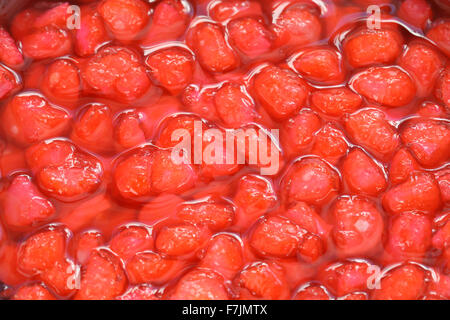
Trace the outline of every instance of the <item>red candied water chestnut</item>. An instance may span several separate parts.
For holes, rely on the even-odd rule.
[[[93,8],[89,5],[81,6],[80,17],[80,27],[74,30],[74,45],[76,54],[83,57],[95,54],[96,50],[102,45],[108,42],[110,38],[105,27],[104,22],[98,11]]]
[[[57,263],[63,260],[66,254],[66,246],[69,235],[68,230],[59,225],[50,225],[29,236],[20,246],[18,249],[17,263],[20,270],[25,274],[32,275],[47,271]]]
[[[242,166],[242,164],[237,162],[236,151],[234,152],[227,150],[227,146],[226,142],[220,143],[220,140],[215,139],[225,139],[225,130],[213,128],[203,136],[203,145],[201,151],[203,152],[203,156],[201,164],[199,168],[198,174],[206,180],[213,179],[214,177],[225,176],[229,176],[237,173]],[[195,151],[198,145],[194,144],[194,161],[199,153]],[[227,158],[230,157],[233,161],[227,164]],[[245,161],[244,157],[242,157],[242,161]]]
[[[276,45],[305,45],[316,42],[321,39],[322,30],[322,26],[316,9],[300,3],[289,6],[286,8],[279,14],[274,17],[274,21],[272,28],[276,36]]]
[[[57,137],[67,131],[70,123],[70,116],[66,110],[50,103],[43,95],[33,92],[24,92],[13,97],[4,108],[2,116],[2,122],[3,128],[7,135],[19,143],[25,145],[35,143],[53,137]]]
[[[0,275],[2,283],[7,283],[10,287],[22,285],[26,281],[28,277],[19,269],[18,254],[18,249],[17,247],[18,243],[14,243],[11,241],[7,241],[7,235],[2,225],[2,232],[3,234],[1,239],[2,245],[0,251],[0,255],[1,259],[0,261],[1,273]]]
[[[344,120],[345,128],[350,138],[356,143],[366,148],[378,156],[388,156],[396,149],[399,143],[398,135],[395,127],[391,125],[382,111],[374,108],[365,108],[367,109],[362,109],[348,116]]]
[[[32,59],[38,60],[50,58],[54,58],[68,54],[72,51],[72,41],[70,35],[66,30],[50,25],[49,25],[35,31],[23,37],[21,40],[24,55]]]
[[[281,133],[283,143],[287,146],[291,148],[295,153],[300,152],[304,148],[308,146],[312,141],[314,137],[315,132],[319,130],[321,125],[321,120],[315,113],[308,109],[302,109],[298,114],[286,121]]]
[[[237,206],[248,214],[255,214],[260,215],[264,213],[275,205],[277,200],[277,195],[271,182],[265,178],[260,176],[250,174],[244,176],[239,180],[239,184],[235,195],[233,201]]]
[[[319,156],[330,163],[334,164],[338,162],[340,158],[346,154],[348,149],[348,144],[344,133],[330,124],[326,124],[319,131],[315,133],[315,140],[312,147],[311,153]]]
[[[215,93],[214,100],[218,116],[227,127],[240,127],[251,123],[256,117],[254,102],[253,100],[246,91],[244,87],[234,83],[226,83]]]
[[[82,268],[80,287],[74,297],[75,300],[108,300],[113,299],[125,292],[128,281],[121,261],[117,256],[110,251],[104,248],[102,248],[95,251],[89,258],[86,264]]]
[[[282,184],[285,197],[288,202],[298,201],[302,201],[313,204],[322,204],[326,203],[336,195],[340,187],[340,178],[337,172],[324,161],[315,157],[308,158],[303,158],[295,162],[292,165],[286,173],[283,179]]]
[[[169,297],[169,299],[174,300],[229,300],[229,295],[225,286],[224,280],[221,276],[210,270],[195,269],[190,271],[178,280],[178,282]]]
[[[450,21],[446,20],[440,21],[438,20],[426,34],[426,36],[434,42],[439,48],[439,49],[449,57],[450,55],[450,40],[449,42],[450,36]]]
[[[117,143],[119,149],[127,149],[135,147],[145,142],[146,140],[146,135],[144,129],[143,121],[144,115],[136,110],[126,110],[118,116],[117,115],[114,131],[115,142]]]
[[[163,255],[148,250],[146,251],[141,251],[130,257],[126,263],[126,269],[129,281],[134,284],[145,283],[161,284],[167,282],[179,272],[185,265],[184,261],[167,258]]]
[[[190,20],[190,16],[192,9],[189,3],[183,0],[163,0],[157,2],[154,8],[150,25],[148,30],[141,41],[144,46],[148,46],[154,44],[165,41],[171,41],[176,40],[184,34]]]
[[[104,20],[106,25],[114,35],[117,38],[121,40],[129,40],[135,38],[141,30],[145,28],[148,21],[150,8],[147,2],[140,0],[103,0],[98,7],[98,11]]]
[[[433,228],[434,226],[435,231],[432,237],[432,244],[433,248],[436,248],[441,250],[445,250],[450,244],[450,213],[444,214],[437,217],[434,221]]]
[[[107,106],[99,103],[93,103],[82,108],[79,116],[73,125],[71,134],[70,136],[73,141],[79,145],[89,150],[97,152],[107,152],[112,150],[114,142],[113,137],[112,110]]]
[[[346,75],[346,71],[343,63],[341,53],[330,47],[319,47],[317,48],[303,50],[291,57],[290,60],[294,69],[308,80],[314,82],[331,85],[341,83],[344,79]]]
[[[20,79],[18,75],[11,70],[7,68],[0,64],[0,99],[1,99],[5,98],[17,91],[22,87],[22,84]]]
[[[195,125],[200,123],[199,127],[203,130],[202,131],[208,128],[207,124],[199,117],[193,114],[175,114],[164,119],[160,126],[159,135],[156,140],[156,145],[160,147],[165,148],[175,147],[181,140],[175,132],[180,129],[186,130],[190,134],[193,144],[195,138],[199,139],[203,139],[201,132],[195,132]]]
[[[220,233],[212,237],[208,245],[200,263],[200,267],[214,270],[221,274],[225,279],[232,279],[241,268],[244,261],[243,255],[242,240],[237,235],[226,233]]]
[[[259,298],[259,299],[278,300],[285,300],[289,298],[289,286],[283,270],[280,266],[275,263],[257,261],[245,266],[235,280],[239,289],[239,298],[245,300]]]
[[[441,195],[443,203],[448,204],[450,201],[450,166],[447,166],[443,168],[435,172],[434,171],[435,178],[439,185],[441,193]]]
[[[153,149],[149,147],[144,147],[140,148],[137,148],[124,155],[118,159],[118,163],[114,171],[114,179],[115,185],[121,196],[127,199],[137,199],[150,196],[152,192],[151,185],[151,173],[154,155]]]
[[[57,26],[61,28],[66,28],[67,24],[67,20],[69,16],[69,3],[67,2],[61,3],[57,3],[53,4],[48,2],[47,3],[43,2],[40,7],[36,6],[38,9],[38,15],[33,21],[32,27],[37,28],[41,28],[46,26],[51,25]]]
[[[236,151],[234,154],[226,149],[226,142],[222,143],[220,149],[215,145],[213,143],[217,137],[225,137],[225,131],[218,130],[216,131],[209,131],[215,134],[214,135],[206,134],[204,137],[203,153],[204,157],[200,167],[199,176],[202,176],[206,180],[214,179],[216,177],[227,176],[231,176],[239,171],[243,165],[237,162]],[[231,163],[227,164],[227,156],[232,159]]]
[[[438,79],[435,91],[435,96],[447,106],[447,109],[450,105],[450,67],[447,67],[442,73],[439,79]]]
[[[287,210],[282,213],[282,216],[287,218],[294,223],[311,234],[319,236],[322,240],[327,241],[329,233],[332,227],[310,206],[304,202],[296,202],[294,205],[290,206]]]
[[[261,16],[263,12],[262,11],[261,5],[258,1],[244,0],[213,0],[208,8],[208,12],[212,19],[218,22],[225,22],[231,19],[236,19],[248,16]]]
[[[444,274],[438,273],[436,279],[432,279],[434,280],[429,283],[427,290],[427,296],[423,299],[431,300],[435,299],[436,300],[446,300],[450,299],[450,278],[449,276]]]
[[[72,143],[66,140],[54,139],[56,140],[48,140],[34,145],[27,149],[26,154],[28,164],[33,172],[40,188],[46,193],[62,201],[72,201],[81,199],[86,197],[97,189],[102,182],[103,174],[103,167],[100,161],[93,156],[82,151]]]
[[[62,297],[67,297],[72,296],[76,289],[77,281],[79,278],[79,267],[73,263],[74,262],[68,259],[64,259],[57,262],[50,268],[41,274],[40,274],[39,278],[51,288],[57,294]]]
[[[430,119],[417,119],[413,119],[406,122],[400,132],[401,141],[408,147],[421,165],[428,167],[434,167],[438,166],[444,162],[449,160],[450,156],[450,124],[447,122]]]
[[[270,51],[272,44],[273,36],[263,23],[262,19],[258,19],[253,17],[243,17],[238,19],[233,20],[227,24],[227,28],[230,38],[231,43],[240,51],[249,57],[252,58],[256,57]]]
[[[39,283],[34,283],[36,284],[27,284],[18,288],[12,298],[12,300],[56,300],[56,297],[43,285]]]
[[[360,149],[356,148],[349,152],[342,165],[342,174],[344,182],[348,184],[350,190],[356,193],[362,193],[374,196],[376,196],[386,188],[387,184],[385,173],[382,167],[378,164],[368,155]]]
[[[24,61],[21,51],[18,48],[14,40],[11,36],[6,29],[0,26],[0,62],[12,67],[14,67],[22,65]]]
[[[149,55],[146,59],[146,64],[150,69],[151,74],[155,81],[172,93],[176,94],[180,92],[190,83],[194,70],[194,58],[191,52],[181,47],[169,47],[155,52]]]
[[[101,232],[94,230],[88,230],[75,235],[73,242],[73,254],[76,259],[79,263],[84,265],[87,261],[92,251],[99,247],[103,245],[105,240]]]
[[[240,63],[239,58],[227,42],[224,32],[220,26],[211,22],[202,22],[195,26],[188,38],[188,42],[190,46],[195,52],[200,63],[207,71],[214,72],[226,72],[235,69]]]
[[[265,68],[255,76],[253,85],[254,97],[272,117],[279,120],[288,118],[301,108],[306,101],[308,94],[308,90],[305,81],[303,80],[290,70],[284,69],[274,66],[269,66]]]
[[[324,255],[327,249],[326,244],[322,239],[314,234],[309,233],[300,239],[300,242],[298,248],[298,257],[303,261],[309,263],[313,263],[317,261],[322,255]]]
[[[418,28],[425,29],[427,24],[432,18],[433,13],[430,4],[425,0],[404,0],[400,5],[398,9],[398,13],[399,18]]]
[[[330,291],[338,296],[343,296],[355,292],[363,292],[368,290],[371,282],[371,279],[379,268],[366,261],[358,259],[351,259],[333,263],[326,266],[320,272],[318,277],[320,280]]]
[[[441,71],[444,66],[444,60],[440,54],[430,46],[419,42],[411,43],[400,57],[398,62],[399,66],[403,68],[410,73],[410,74],[415,80],[417,91],[417,95],[420,97],[428,96],[432,91],[436,81],[439,76]]]
[[[16,39],[21,38],[29,33],[33,27],[34,22],[39,14],[38,10],[34,8],[28,8],[21,11],[14,16],[11,22],[11,35]]]
[[[215,121],[219,120],[219,117],[216,108],[214,100],[217,90],[217,86],[209,87],[210,86],[201,87],[197,85],[192,84],[188,86],[183,91],[181,99],[187,110],[200,116],[201,117],[210,121]]]
[[[146,226],[142,225],[126,225],[118,229],[116,233],[112,238],[109,244],[110,249],[114,252],[125,261],[132,256],[137,253],[142,251],[149,250],[153,249],[153,240],[151,231]]]
[[[33,182],[30,176],[23,174],[15,176],[6,192],[2,204],[4,221],[10,228],[19,229],[34,227],[51,218],[55,214],[55,209],[53,205],[38,189]]]
[[[171,151],[165,150],[157,150],[149,145],[134,149],[119,158],[114,173],[114,178],[115,186],[123,198],[134,200],[141,200],[147,198],[152,195],[164,192],[179,193],[185,191],[193,186],[196,179],[196,175],[191,165],[182,163],[177,165],[172,158]]]
[[[272,181],[264,177],[252,174],[248,174],[241,177],[238,182],[236,193],[234,194],[233,201],[237,207],[236,214],[236,220],[235,225],[240,228],[247,228],[257,220],[263,214],[276,206],[278,198]]]
[[[370,100],[389,107],[398,107],[409,104],[415,96],[416,92],[416,87],[410,76],[399,68],[394,66],[388,67],[372,67],[364,70],[354,75],[350,81],[352,88],[358,93]]]
[[[155,247],[157,251],[167,255],[176,257],[186,255],[192,253],[201,248],[204,244],[205,240],[207,240],[208,234],[207,230],[190,224],[185,223],[169,226],[164,226],[157,233],[155,241]]]
[[[391,213],[396,214],[407,211],[417,211],[431,214],[437,211],[441,206],[441,199],[439,185],[431,174],[427,173],[417,173],[409,176],[406,181],[390,189],[383,195],[383,206],[385,210]]]
[[[249,245],[255,252],[264,257],[292,257],[296,252],[297,246],[306,232],[295,224],[284,218],[273,216],[275,217],[264,218],[256,223],[249,239]]]
[[[415,264],[408,263],[395,267],[384,270],[379,281],[379,287],[373,290],[371,298],[375,300],[417,300],[425,293],[426,285],[426,270]]]
[[[230,204],[223,201],[214,201],[212,198],[205,201],[197,201],[180,205],[177,211],[177,217],[184,221],[199,225],[205,225],[213,231],[220,231],[230,226],[233,222],[235,213],[234,212],[234,207]]]
[[[397,184],[405,181],[410,175],[416,171],[420,171],[420,167],[416,160],[409,151],[405,148],[401,148],[396,152],[391,161],[389,171],[389,181],[394,184]]]
[[[152,85],[147,73],[147,71],[141,60],[140,56],[130,49],[123,47],[111,46],[109,47],[104,47],[100,50],[86,62],[82,69],[82,77],[88,87],[87,91],[92,93],[126,102],[138,99],[148,91]]]
[[[342,196],[335,203],[331,212],[330,223],[334,226],[332,232],[334,243],[340,256],[355,256],[369,254],[378,249],[381,240],[384,227],[383,216],[371,200],[358,196]]]
[[[384,260],[388,262],[393,262],[411,260],[421,261],[431,244],[431,236],[432,228],[430,219],[426,216],[418,213],[410,212],[403,212],[391,218],[392,219],[388,231],[387,241],[385,247]]]
[[[48,96],[68,101],[77,100],[80,94],[81,88],[81,82],[78,68],[74,64],[74,63],[67,59],[58,59],[49,66],[43,79],[42,85],[41,87],[43,92]]]
[[[193,187],[197,179],[196,173],[191,165],[182,163],[180,165],[174,162],[171,151],[164,150],[160,150],[155,152],[151,175],[152,185],[152,190],[157,193],[167,192],[170,193],[181,193]]]
[[[344,40],[343,48],[345,56],[352,67],[356,68],[365,67],[376,64],[386,64],[394,62],[395,60],[401,53],[404,40],[400,32],[394,29],[387,28],[385,29],[371,29],[363,28],[347,36]]]
[[[362,98],[357,94],[352,91],[346,87],[338,87],[336,88],[324,89],[313,91],[311,94],[311,104],[313,108],[329,116],[337,117],[345,114],[346,113],[351,113],[357,110],[361,106],[362,102]]]

